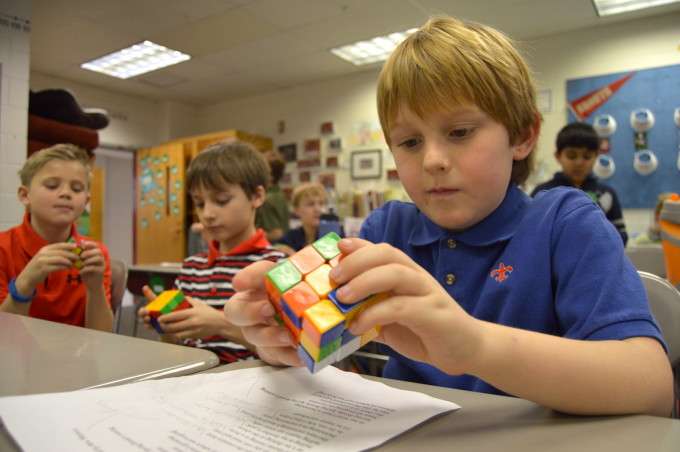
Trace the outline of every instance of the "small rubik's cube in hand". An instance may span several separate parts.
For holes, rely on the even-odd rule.
[[[332,267],[339,263],[340,253],[337,244],[341,237],[332,231],[273,268],[266,275],[265,280],[268,296],[277,314],[277,320],[285,325],[296,339],[298,354],[311,372],[314,373],[326,366],[343,359],[377,336],[379,331],[378,326],[359,336],[352,335],[348,329],[353,318],[369,306],[386,298],[385,294],[377,294],[355,304],[344,304],[338,301],[335,295],[336,286],[328,275]]]
[[[76,255],[80,256],[83,251],[82,245],[78,242],[71,236],[68,240],[69,243],[75,243],[76,247],[73,251]],[[82,268],[84,264],[82,260],[83,259],[78,258],[75,262],[73,266],[78,269]]]
[[[168,290],[162,292],[153,300],[146,305],[146,309],[148,310],[150,317],[150,323],[159,334],[163,334],[164,333],[158,319],[159,316],[183,309],[191,308],[190,303],[185,298],[183,293],[178,290]]]

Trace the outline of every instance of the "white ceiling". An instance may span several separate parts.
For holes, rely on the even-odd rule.
[[[528,39],[603,24],[680,10],[680,4],[605,18],[597,18],[591,0],[32,0],[31,70],[115,91],[155,99],[172,100],[204,105],[373,69],[379,65],[357,67],[334,56],[328,50],[333,47],[420,25],[432,14],[443,13],[481,22],[497,27],[516,39]],[[127,80],[120,80],[79,68],[82,63],[145,39],[191,54],[192,60]]]

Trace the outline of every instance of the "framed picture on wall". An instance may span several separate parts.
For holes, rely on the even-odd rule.
[[[329,168],[337,168],[339,165],[337,156],[331,156],[326,158],[326,167]]]
[[[378,149],[379,150],[369,150],[355,151],[351,153],[351,162],[350,166],[351,172],[351,177],[353,180],[362,179],[373,179],[380,178],[382,174],[382,151]]]
[[[329,150],[331,151],[338,152],[342,150],[342,139],[340,138],[334,138],[330,140],[329,141]]]

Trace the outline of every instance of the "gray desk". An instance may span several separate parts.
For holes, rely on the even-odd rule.
[[[171,376],[185,375],[211,368],[218,364],[217,356],[208,351],[123,336],[6,313],[0,313],[0,360],[2,368],[0,372],[0,396],[66,391],[87,388],[110,386],[135,381]]]
[[[452,401],[462,406],[461,410],[435,418],[392,440],[376,450],[385,451],[497,451],[512,452],[516,451],[559,452],[563,451],[634,452],[670,451],[677,452],[680,448],[680,421],[650,416],[581,417],[558,414],[526,400],[471,392],[373,377],[365,377],[401,389],[422,392],[438,398]],[[261,365],[263,363],[250,361],[237,363],[213,369],[206,372],[219,372]]]

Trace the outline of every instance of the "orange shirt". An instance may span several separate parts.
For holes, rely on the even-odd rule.
[[[75,268],[50,273],[43,282],[36,287],[36,294],[30,303],[29,315],[33,317],[72,325],[83,326],[85,321],[86,289],[80,277],[79,270]],[[30,224],[30,214],[26,213],[22,224],[0,233],[0,305],[4,302],[8,295],[10,280],[17,277],[36,253],[48,242],[37,234]],[[111,288],[111,275],[110,260],[108,250],[103,244],[98,243],[105,260],[104,285],[107,301],[110,306]],[[74,224],[71,230],[71,235],[76,241],[85,240],[91,240],[78,234]]]

